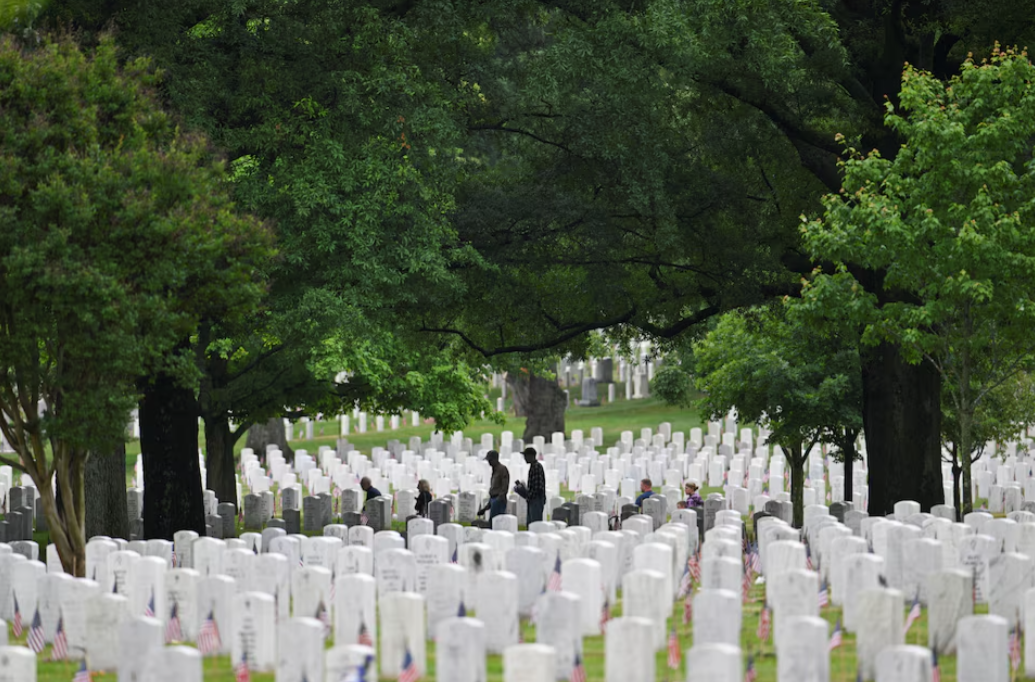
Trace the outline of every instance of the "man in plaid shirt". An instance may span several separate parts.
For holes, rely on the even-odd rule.
[[[546,498],[545,473],[542,465],[537,459],[537,453],[534,448],[528,447],[523,452],[526,461],[529,465],[528,480],[526,488],[527,511],[527,524],[537,521],[542,521]]]

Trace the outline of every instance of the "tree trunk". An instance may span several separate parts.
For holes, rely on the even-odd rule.
[[[126,453],[125,443],[120,442],[109,452],[92,452],[86,463],[84,479],[86,513],[85,526],[87,538],[103,534],[108,537],[129,539],[130,535],[129,528],[125,473]]]
[[[511,395],[512,407],[515,417],[522,417],[527,416],[526,411],[529,395],[529,381],[527,372],[523,371],[516,372],[508,372],[505,379],[506,383],[511,387]]]
[[[940,377],[930,363],[908,365],[894,345],[882,344],[868,351],[863,358],[863,420],[867,440],[869,481],[869,513],[875,516],[891,513],[896,501],[911,500],[919,502],[924,512],[944,501],[941,474],[940,447]]]
[[[283,418],[277,417],[269,420],[264,424],[256,424],[248,428],[246,446],[254,450],[261,460],[265,461],[266,446],[271,443],[278,446],[287,462],[293,462],[294,452],[287,441]]]
[[[973,459],[969,453],[961,454],[961,473],[962,477],[961,490],[961,505],[958,512],[960,520],[968,513],[973,512],[973,507],[974,499],[972,483],[972,466]]]
[[[205,429],[207,488],[214,491],[219,501],[238,505],[235,472],[234,446],[236,439],[231,431],[228,417],[225,413],[216,415],[202,413]]]
[[[854,439],[846,439],[842,450],[845,458],[844,467],[844,501],[851,502],[853,498],[853,476],[854,462],[856,458],[856,449]]]
[[[787,461],[790,465],[791,491],[791,500],[793,507],[793,527],[801,529],[804,524],[804,493],[805,466],[806,458],[800,443],[789,448],[791,454]]]
[[[526,424],[522,439],[527,443],[531,441],[535,436],[542,436],[548,440],[554,432],[565,432],[565,413],[567,405],[567,397],[556,381],[552,381],[531,373],[529,377],[527,398],[524,403],[526,415]]]
[[[958,450],[958,446],[954,443],[952,447],[952,453],[953,459],[951,468],[953,479],[953,502],[955,513],[955,520],[958,522],[962,521],[962,511],[961,486],[960,487],[961,480],[962,468],[959,463]]]
[[[145,490],[143,516],[145,538],[172,540],[175,532],[182,530],[192,530],[205,536],[205,521],[198,449],[198,424],[197,403],[193,391],[177,385],[172,377],[160,372],[151,383],[145,384],[139,410]]]

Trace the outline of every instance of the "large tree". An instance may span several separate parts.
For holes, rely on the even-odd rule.
[[[138,378],[157,367],[179,338],[189,335],[203,312],[242,310],[255,303],[261,290],[253,280],[254,260],[268,257],[268,234],[256,220],[238,216],[226,195],[222,166],[213,163],[204,138],[182,133],[153,97],[154,76],[147,61],[134,61],[120,69],[113,42],[103,41],[94,55],[85,55],[69,40],[44,41],[40,46],[23,46],[10,36],[0,38],[0,193],[0,334],[0,428],[19,457],[12,465],[29,474],[39,491],[51,536],[67,572],[81,577],[85,572],[84,468],[92,450],[111,450],[124,436]]]
[[[473,373],[450,344],[404,333],[410,310],[442,305],[438,292],[459,284],[446,265],[471,258],[471,249],[458,245],[449,218],[460,173],[455,158],[464,129],[455,120],[456,88],[440,80],[431,58],[438,43],[432,27],[403,19],[402,6],[373,2],[251,0],[233,4],[212,0],[154,3],[55,0],[50,16],[75,25],[84,36],[113,21],[119,40],[128,54],[148,54],[164,69],[163,95],[189,124],[206,131],[231,159],[234,197],[244,206],[274,222],[281,257],[265,266],[272,287],[260,313],[235,323],[214,315],[205,319],[190,345],[202,376],[193,411],[185,406],[194,398],[180,395],[185,407],[149,424],[169,424],[167,437],[155,440],[175,445],[162,473],[188,465],[196,446],[177,435],[194,430],[189,421],[199,415],[204,420],[208,482],[222,501],[235,501],[234,445],[249,426],[275,417],[334,412],[358,404],[373,410],[417,409],[443,426],[459,426],[486,408],[472,380]],[[450,377],[439,369],[450,365],[457,367]],[[161,407],[163,400],[153,400],[143,407]]]
[[[970,468],[978,410],[993,391],[1035,365],[1035,203],[1035,173],[1030,164],[1035,126],[1035,69],[1026,56],[996,51],[987,63],[965,62],[961,74],[944,83],[927,73],[908,67],[904,74],[899,107],[888,104],[887,124],[903,141],[894,159],[886,159],[877,151],[863,155],[850,148],[841,193],[826,196],[824,216],[804,227],[806,244],[816,258],[841,263],[843,274],[818,278],[818,287],[833,278],[852,278],[845,262],[882,272],[881,292],[895,292],[896,300],[877,305],[876,296],[855,285],[845,308],[866,325],[863,341],[896,345],[910,362],[922,365],[946,383],[945,395],[955,419],[955,438],[962,465],[962,514],[972,510]]]

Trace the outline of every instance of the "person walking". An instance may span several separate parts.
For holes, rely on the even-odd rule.
[[[429,516],[429,506],[432,499],[429,482],[422,478],[418,483],[418,494],[415,503],[415,509],[418,516],[425,517]]]
[[[499,452],[490,449],[485,458],[492,470],[489,493],[490,499],[489,509],[490,513],[490,520],[507,512],[507,495],[510,486],[509,471],[499,462]]]
[[[527,527],[536,521],[542,521],[546,501],[545,474],[542,464],[538,461],[536,449],[529,447],[522,451],[526,461],[529,465],[528,479],[527,484],[524,488],[524,496],[527,502]]]

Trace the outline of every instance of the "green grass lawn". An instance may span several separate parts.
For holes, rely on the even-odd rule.
[[[581,429],[586,439],[590,438],[592,428],[599,427],[603,429],[604,447],[613,446],[619,439],[622,431],[633,431],[635,438],[639,438],[640,429],[648,427],[656,431],[659,424],[670,421],[673,432],[682,431],[689,433],[690,428],[703,427],[703,422],[697,411],[669,406],[654,397],[638,400],[620,400],[594,408],[570,407],[566,413],[565,426],[569,438],[572,430]],[[412,427],[407,416],[405,426],[394,430],[386,429],[380,432],[374,431],[374,418],[369,418],[368,431],[362,434],[356,433],[355,419],[351,425],[351,433],[345,438],[358,450],[369,453],[373,447],[384,446],[390,439],[404,442],[416,435],[427,441],[434,432],[434,425],[428,424]],[[484,433],[492,433],[497,439],[503,431],[512,431],[515,439],[522,438],[526,418],[511,415],[502,426],[487,420],[476,420],[463,430],[464,435],[477,442]],[[293,448],[315,452],[321,445],[335,447],[340,431],[340,425],[337,419],[315,423],[313,440],[296,438],[290,441]],[[127,443],[126,472],[129,481],[140,450],[139,442],[134,440]],[[234,450],[239,453],[245,445],[246,437],[242,436]],[[204,434],[199,428],[199,448],[204,448]],[[305,432],[300,421],[295,428],[295,435]],[[499,388],[490,393],[490,397],[499,396]],[[444,434],[447,441],[452,434]],[[602,394],[606,397],[606,387]]]

